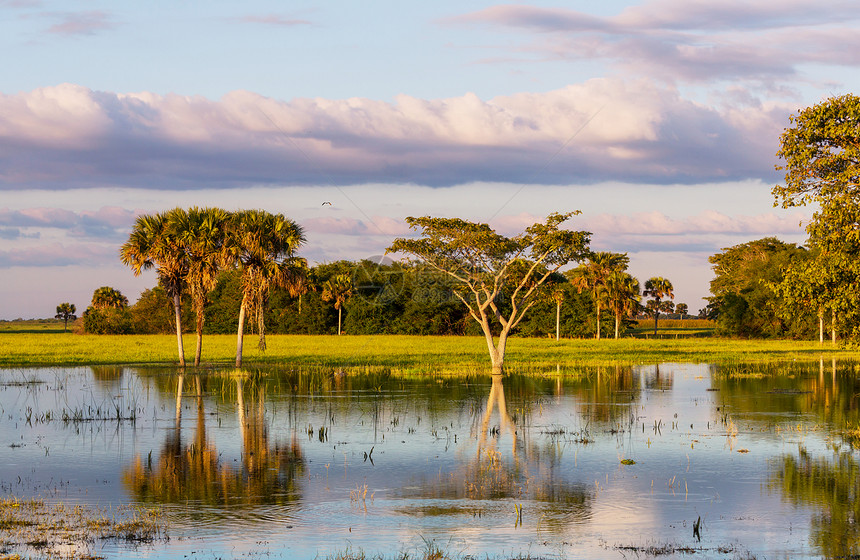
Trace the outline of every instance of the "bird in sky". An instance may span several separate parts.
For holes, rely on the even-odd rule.
[[[327,201],[326,201],[322,203],[322,206],[328,205],[330,206],[332,205],[331,202]]]

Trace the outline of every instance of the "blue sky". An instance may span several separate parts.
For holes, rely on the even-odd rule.
[[[857,91],[860,61],[860,5],[853,1],[673,0],[499,4],[491,2],[157,2],[0,0],[0,47],[5,54],[0,91],[0,319],[51,316],[57,303],[70,301],[83,311],[97,287],[112,284],[134,301],[155,277],[136,278],[118,262],[117,252],[136,215],[191,205],[218,205],[229,209],[259,207],[286,214],[306,227],[309,241],[301,253],[315,263],[381,254],[394,237],[408,234],[402,218],[411,215],[448,215],[489,222],[509,234],[555,211],[583,210],[570,227],[592,231],[595,249],[628,252],[636,277],[665,276],[675,283],[677,299],[698,310],[712,274],[706,258],[724,247],[770,235],[801,243],[805,238],[801,224],[812,210],[775,210],[769,189],[781,179],[775,169],[778,138],[791,114],[826,97]]]

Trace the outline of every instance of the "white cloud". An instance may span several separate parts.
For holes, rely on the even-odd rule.
[[[237,90],[216,102],[199,96],[100,93],[69,84],[0,97],[0,188],[65,188],[120,184],[125,186],[187,189],[257,184],[351,184],[369,182],[451,185],[475,181],[554,183],[620,180],[662,183],[771,177],[777,137],[790,110],[784,105],[743,104],[741,95],[723,109],[686,100],[674,89],[657,86],[646,80],[596,79],[547,93],[523,93],[483,100],[470,93],[457,98],[426,100],[401,95],[392,103],[356,98],[343,100],[301,99],[284,102]]]

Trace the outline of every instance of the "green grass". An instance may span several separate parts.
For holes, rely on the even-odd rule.
[[[530,338],[509,339],[506,363],[507,370],[526,373],[553,370],[558,366],[626,365],[663,362],[722,363],[746,363],[796,359],[843,358],[860,359],[860,352],[811,341],[751,341],[711,337],[707,338],[592,340],[561,340]],[[382,335],[375,336],[293,335],[268,335],[268,351],[257,350],[257,336],[245,335],[244,364],[248,366],[267,364],[328,366],[333,367],[373,366],[388,367],[415,373],[466,373],[483,372],[489,368],[489,358],[483,337],[457,337]],[[103,364],[176,364],[176,337],[169,335],[55,335],[10,333],[0,335],[0,366],[98,365]],[[235,359],[235,335],[208,335],[204,337],[203,360],[208,365],[229,367]],[[192,362],[195,342],[194,335],[185,335],[184,340],[187,362]]]

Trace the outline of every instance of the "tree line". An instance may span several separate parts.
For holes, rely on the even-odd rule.
[[[312,266],[295,254],[305,240],[301,227],[281,215],[260,210],[229,212],[219,208],[191,208],[139,216],[119,256],[136,273],[155,268],[159,285],[143,292],[134,305],[112,287],[99,288],[81,320],[86,333],[176,333],[181,366],[185,364],[181,332],[196,332],[195,366],[201,362],[203,334],[237,332],[236,366],[240,367],[246,322],[258,336],[260,349],[265,349],[265,333],[341,334],[411,334],[444,335],[484,334],[497,355],[493,363],[502,364],[504,341],[509,335],[619,338],[643,312],[654,318],[655,331],[659,314],[672,310],[673,286],[666,278],[649,278],[641,292],[639,281],[627,273],[627,254],[590,251],[590,233],[558,227],[576,213],[556,214],[513,238],[498,234],[487,225],[446,218],[407,218],[412,228],[421,230],[420,238],[396,239],[388,251],[413,256],[413,260],[340,261]],[[572,262],[578,265],[563,272],[559,269]],[[642,296],[654,298],[643,307]]]

